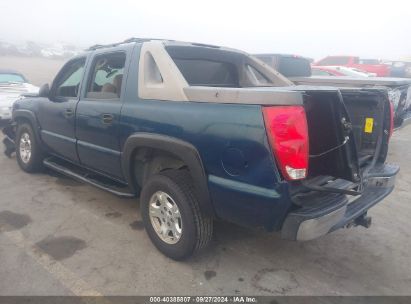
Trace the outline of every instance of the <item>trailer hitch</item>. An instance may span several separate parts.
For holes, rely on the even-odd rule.
[[[372,218],[365,213],[355,219],[348,224],[347,223],[346,228],[349,228],[357,226],[362,226],[366,228],[370,228],[372,223]]]
[[[362,226],[366,228],[370,228],[370,227],[372,223],[372,219],[371,217],[366,215],[367,214],[364,214],[354,220],[354,224],[357,226]]]

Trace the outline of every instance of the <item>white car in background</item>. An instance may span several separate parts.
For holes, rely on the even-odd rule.
[[[330,70],[334,70],[342,74],[344,74],[344,76],[357,77],[361,78],[368,77],[375,77],[378,75],[375,73],[371,73],[361,70],[357,68],[352,67],[340,66],[324,66],[324,68],[326,68]]]
[[[19,99],[24,94],[37,94],[40,88],[29,83],[25,77],[20,73],[16,71],[12,70],[0,69],[0,121],[5,120],[11,120],[11,109],[13,104],[15,100]]]

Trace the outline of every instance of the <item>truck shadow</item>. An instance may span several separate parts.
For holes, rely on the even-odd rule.
[[[365,260],[370,263],[380,259],[381,254],[374,251],[376,246],[385,251],[383,244],[378,244],[380,240],[367,230],[359,228],[338,231],[315,240],[304,242],[298,242],[283,240],[279,232],[268,232],[261,228],[250,228],[216,220],[214,224],[214,231],[213,238],[209,246],[183,262],[200,271],[218,271],[223,265],[225,260],[235,260],[239,268],[243,263],[245,268],[251,269],[250,257],[258,262],[255,270],[262,271],[261,273],[256,273],[257,278],[272,275],[267,269],[281,269],[285,267],[292,272],[311,269],[336,278],[349,278],[356,269],[361,269]],[[80,183],[71,179],[53,172],[51,174],[55,179],[58,192],[63,191],[71,196],[77,206],[84,208],[99,217],[123,227],[128,227],[130,235],[137,233],[139,238],[147,238],[141,218],[138,199],[123,199],[94,187]],[[150,250],[161,259],[162,255],[153,246]],[[353,248],[360,259],[351,258]],[[215,280],[213,273],[207,273],[210,280]],[[281,275],[285,274],[280,271]]]

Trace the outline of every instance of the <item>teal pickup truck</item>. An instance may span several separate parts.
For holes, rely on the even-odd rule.
[[[280,231],[283,238],[293,240],[311,240],[343,227],[361,225],[369,228],[371,222],[367,211],[393,191],[398,166],[385,164],[389,140],[393,125],[387,92],[376,89],[360,89],[311,86],[297,86],[256,58],[240,51],[211,45],[163,40],[133,38],[121,43],[92,47],[84,53],[68,61],[57,75],[51,86],[43,85],[38,96],[22,98],[14,103],[8,145],[14,140],[18,164],[25,172],[35,172],[45,166],[123,197],[139,197],[140,208],[146,231],[154,244],[162,253],[174,259],[184,259],[207,245],[213,235],[213,222],[218,219],[251,227],[263,227],[270,231]]]

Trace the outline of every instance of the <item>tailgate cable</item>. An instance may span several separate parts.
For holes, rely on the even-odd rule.
[[[301,184],[306,188],[310,190],[322,192],[337,193],[356,196],[361,195],[363,190],[362,187],[362,183],[360,183],[359,188],[359,190],[352,190],[335,188],[322,186],[311,185],[305,182],[306,181],[301,181]],[[327,154],[342,147],[343,146],[348,142],[349,138],[349,136],[345,136],[344,140],[341,144],[321,153],[313,155],[309,155],[310,158],[314,158],[322,156]]]
[[[322,156],[327,154],[342,147],[343,146],[348,142],[349,138],[349,136],[345,136],[345,138],[343,142],[339,145],[332,148],[321,153],[312,155],[309,155],[310,158],[314,158]]]

